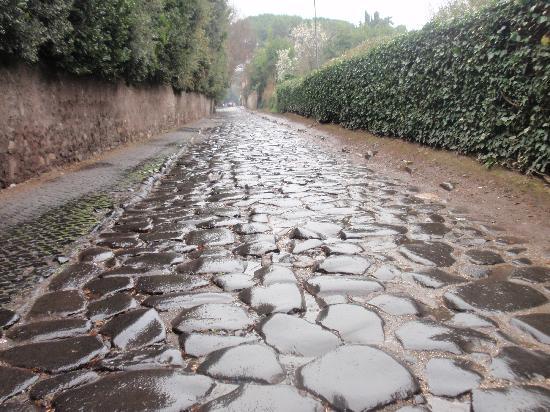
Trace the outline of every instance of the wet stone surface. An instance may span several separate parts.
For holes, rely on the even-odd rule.
[[[17,268],[25,267],[29,278],[46,275],[36,261],[47,256],[63,265],[34,292],[0,311],[0,411],[148,410],[355,411],[420,411],[549,410],[549,267],[526,240],[517,248],[517,241],[460,211],[448,210],[445,204],[398,180],[352,162],[347,154],[321,149],[308,133],[254,114],[236,110],[218,113],[214,126],[192,141],[179,139],[186,147],[162,173],[156,183],[124,205],[69,254],[49,248],[43,237],[74,239],[75,233],[86,234],[98,221],[90,216],[90,205],[77,202],[69,212],[83,214],[83,224],[58,234],[59,215],[31,228],[29,240],[19,244],[9,239],[23,236],[12,231],[0,236],[4,248],[17,254],[8,259],[0,252],[0,301],[14,292],[14,279],[26,279]]]
[[[339,348],[313,361],[299,370],[298,377],[301,386],[326,400],[338,410],[350,410],[357,411],[368,410],[388,404],[401,399],[406,399],[418,391],[418,385],[414,378],[408,370],[389,355],[380,350],[371,347],[350,345]]]
[[[152,369],[141,371],[131,371],[107,376],[93,383],[65,392],[54,399],[53,403],[57,411],[95,410],[182,410],[192,406],[205,396],[213,385],[212,380],[204,376],[196,375],[189,375],[181,371]]]

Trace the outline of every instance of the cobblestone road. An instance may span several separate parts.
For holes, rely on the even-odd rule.
[[[108,153],[101,159],[77,170],[60,175],[49,181],[37,184],[33,182],[17,188],[4,191],[0,194],[0,277],[0,305],[9,302],[12,296],[23,290],[34,287],[40,280],[50,275],[57,265],[56,258],[64,255],[67,248],[99,224],[118,202],[124,201],[139,184],[144,179],[155,173],[168,157],[175,154],[197,137],[200,129],[210,127],[215,121],[203,120],[181,130],[164,134],[157,138]]]
[[[118,221],[72,258],[72,262],[50,280],[45,291],[15,311],[0,311],[0,325],[5,329],[0,354],[0,410],[113,411],[165,410],[284,411],[364,410],[439,411],[545,411],[550,409],[550,360],[549,269],[521,258],[529,246],[493,233],[465,216],[422,198],[416,190],[323,150],[295,130],[241,111],[228,111],[223,124],[184,154],[148,197],[126,209]]]

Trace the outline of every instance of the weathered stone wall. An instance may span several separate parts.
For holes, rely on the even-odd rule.
[[[47,73],[37,68],[21,65],[10,67],[0,67],[0,188],[20,182],[61,165],[85,159],[100,152],[127,142],[148,138],[157,133],[209,115],[213,109],[213,102],[204,96],[192,93],[177,94],[168,86],[153,86],[131,87],[121,83],[114,84],[98,80],[77,78],[61,74]]]

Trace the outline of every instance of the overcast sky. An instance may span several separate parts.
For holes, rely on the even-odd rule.
[[[431,15],[446,0],[317,0],[317,13],[319,17],[324,17],[345,20],[358,24],[363,18],[365,10],[372,14],[378,10],[382,17],[392,16],[395,25],[403,24],[409,29],[417,29],[422,27],[429,19]],[[251,16],[266,13],[296,15],[308,18],[313,16],[313,0],[229,0],[229,4],[234,6],[242,17]]]

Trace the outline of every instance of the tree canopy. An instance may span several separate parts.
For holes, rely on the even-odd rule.
[[[131,84],[144,83],[170,83],[176,90],[200,92],[212,97],[219,97],[224,93],[228,83],[226,47],[227,30],[229,22],[229,10],[226,0],[0,0],[0,58],[4,61],[23,61],[30,64],[38,63],[77,75],[95,76],[109,80],[125,80]]]

